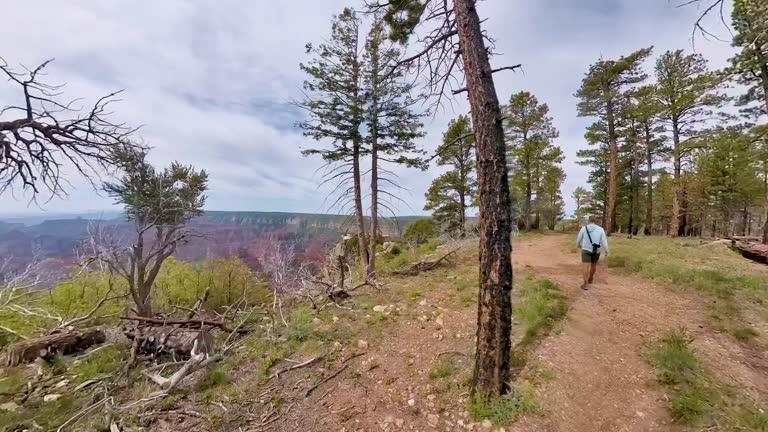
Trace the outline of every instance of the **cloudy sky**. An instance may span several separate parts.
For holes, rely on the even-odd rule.
[[[300,148],[311,145],[294,126],[301,114],[289,102],[298,97],[303,77],[297,63],[307,60],[304,44],[323,40],[329,34],[331,16],[346,6],[360,6],[358,0],[237,0],[183,1],[72,0],[66,1],[11,2],[3,7],[4,22],[0,28],[0,55],[10,63],[33,66],[51,57],[56,59],[47,72],[50,82],[66,82],[66,95],[90,100],[116,89],[126,89],[121,102],[115,108],[115,119],[142,126],[140,138],[153,147],[151,160],[160,165],[179,160],[208,170],[211,178],[207,209],[320,212],[329,210],[323,199],[326,190],[318,189],[320,160],[300,156]],[[522,72],[495,74],[498,97],[505,102],[513,92],[528,90],[550,106],[566,157],[563,195],[571,209],[570,191],[586,182],[587,172],[576,164],[575,151],[584,147],[583,132],[590,119],[577,118],[574,94],[588,66],[602,56],[610,59],[653,44],[656,55],[677,47],[691,50],[691,26],[700,11],[695,8],[675,8],[675,0],[485,0],[479,9],[501,55],[492,59],[495,66],[523,63]],[[74,177],[67,198],[29,206],[29,197],[21,193],[0,195],[0,213],[76,212],[109,209],[111,201]],[[406,203],[398,209],[401,214],[422,213],[424,191],[438,172],[434,167],[427,172],[397,170],[407,191],[400,194]],[[428,150],[435,149],[450,118],[467,111],[467,103],[461,96],[429,119],[423,145]],[[694,47],[708,58],[713,67],[722,67],[733,52],[727,43],[697,39]],[[0,81],[0,105],[18,103],[20,95],[15,87]],[[709,27],[724,34],[722,26],[713,20]]]

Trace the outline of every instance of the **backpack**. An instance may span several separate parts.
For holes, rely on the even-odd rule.
[[[592,245],[593,251],[592,249],[592,254],[597,254],[600,247],[600,244],[594,242],[586,225],[584,228],[587,234],[589,240]]]

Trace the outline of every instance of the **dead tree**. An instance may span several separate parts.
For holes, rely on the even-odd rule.
[[[511,245],[510,239],[512,224],[502,117],[492,75],[501,71],[518,69],[520,64],[491,68],[489,57],[493,50],[493,41],[483,31],[474,0],[408,0],[370,4],[370,9],[384,12],[384,19],[390,26],[390,38],[406,42],[422,22],[431,29],[419,41],[423,48],[393,65],[393,71],[400,67],[408,67],[425,78],[427,92],[438,104],[448,91],[454,95],[467,93],[475,134],[479,195],[480,221],[480,279],[476,357],[472,389],[474,395],[498,395],[508,392],[511,378],[510,369],[511,292],[512,284]]]
[[[299,279],[298,270],[296,267],[296,261],[295,244],[281,241],[279,238],[273,236],[268,239],[264,248],[261,249],[258,257],[263,270],[267,275],[272,292],[273,298],[272,312],[273,316],[273,322],[278,315],[284,326],[288,325],[283,312],[283,303],[282,298],[286,292],[297,289],[299,284]]]
[[[116,101],[120,91],[111,93],[100,98],[89,108],[83,108],[79,99],[62,100],[63,85],[48,84],[43,80],[45,68],[53,61],[49,59],[32,70],[23,66],[19,69],[12,68],[4,59],[0,58],[0,74],[8,78],[8,82],[17,86],[22,96],[20,102],[0,107],[0,194],[17,186],[23,191],[31,191],[33,200],[42,191],[54,196],[65,193],[66,179],[61,177],[67,169],[73,169],[90,181],[103,169],[111,166],[114,161],[112,151],[115,145],[123,141],[135,130],[110,120],[110,105]]]

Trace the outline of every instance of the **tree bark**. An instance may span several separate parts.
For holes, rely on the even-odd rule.
[[[760,67],[761,73],[762,84],[764,93],[764,100],[766,112],[766,115],[768,115],[768,63],[760,56],[762,63]],[[768,244],[768,187],[766,187],[766,204],[765,212],[764,216],[765,216],[762,233],[762,241],[764,244]],[[768,186],[768,171],[766,171],[766,183]]]
[[[360,163],[360,150],[361,144],[359,140],[353,143],[353,176],[354,190],[355,210],[358,229],[358,246],[360,258],[360,265],[367,269],[368,261],[368,249],[364,213],[363,213],[361,184]]]
[[[371,77],[372,82],[371,97],[371,122],[370,126],[371,152],[371,241],[366,273],[369,278],[373,276],[375,272],[375,262],[378,239],[379,222],[378,217],[378,154],[379,112],[379,93],[378,82],[379,64],[378,49],[375,49],[371,58],[373,73]]]
[[[376,249],[378,242],[379,221],[378,220],[378,164],[376,143],[372,141],[372,146],[371,187],[371,234],[370,251],[368,255],[367,274],[370,278],[375,272],[375,265]]]
[[[768,244],[768,162],[764,162],[764,168],[763,166],[764,176],[764,186],[765,204],[765,208],[763,224],[762,235],[762,241],[764,244]]]
[[[480,263],[476,350],[472,389],[472,394],[484,396],[504,394],[510,390],[511,314],[512,265],[511,260],[511,208],[506,161],[506,155],[501,113],[479,19],[474,0],[454,0],[454,9],[473,123],[475,131],[480,215]]]
[[[618,169],[619,163],[617,137],[616,135],[613,100],[609,100],[606,106],[606,112],[608,127],[609,153],[608,191],[607,204],[608,207],[606,211],[608,219],[606,225],[608,235],[616,231],[616,227],[617,223],[616,219],[618,194]]]
[[[531,181],[530,170],[529,168],[526,177],[526,185],[524,209],[524,216],[525,228],[528,232],[531,228],[531,215],[532,193],[532,186]]]
[[[652,235],[653,219],[653,156],[651,144],[650,126],[647,122],[644,127],[645,135],[647,179],[647,191],[646,218],[644,233],[646,235]]]
[[[687,222],[687,206],[684,186],[682,182],[682,156],[680,146],[679,125],[677,117],[672,119],[673,145],[674,185],[673,204],[673,214],[672,221],[670,225],[669,235],[673,237],[684,236],[685,234]]]
[[[151,303],[151,285],[149,286],[145,283],[146,269],[146,264],[144,254],[144,232],[139,229],[136,242],[133,247],[131,259],[131,267],[132,277],[129,284],[136,308],[137,315],[144,317],[151,317],[153,314]]]

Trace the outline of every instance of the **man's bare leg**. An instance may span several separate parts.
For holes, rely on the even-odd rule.
[[[596,271],[597,264],[598,263],[594,262],[589,264],[589,269],[588,274],[587,283],[592,283],[594,279],[594,275]]]
[[[590,268],[591,264],[589,263],[583,263],[583,269],[582,273],[583,279],[582,289],[586,289],[586,287],[588,283],[590,272]]]

